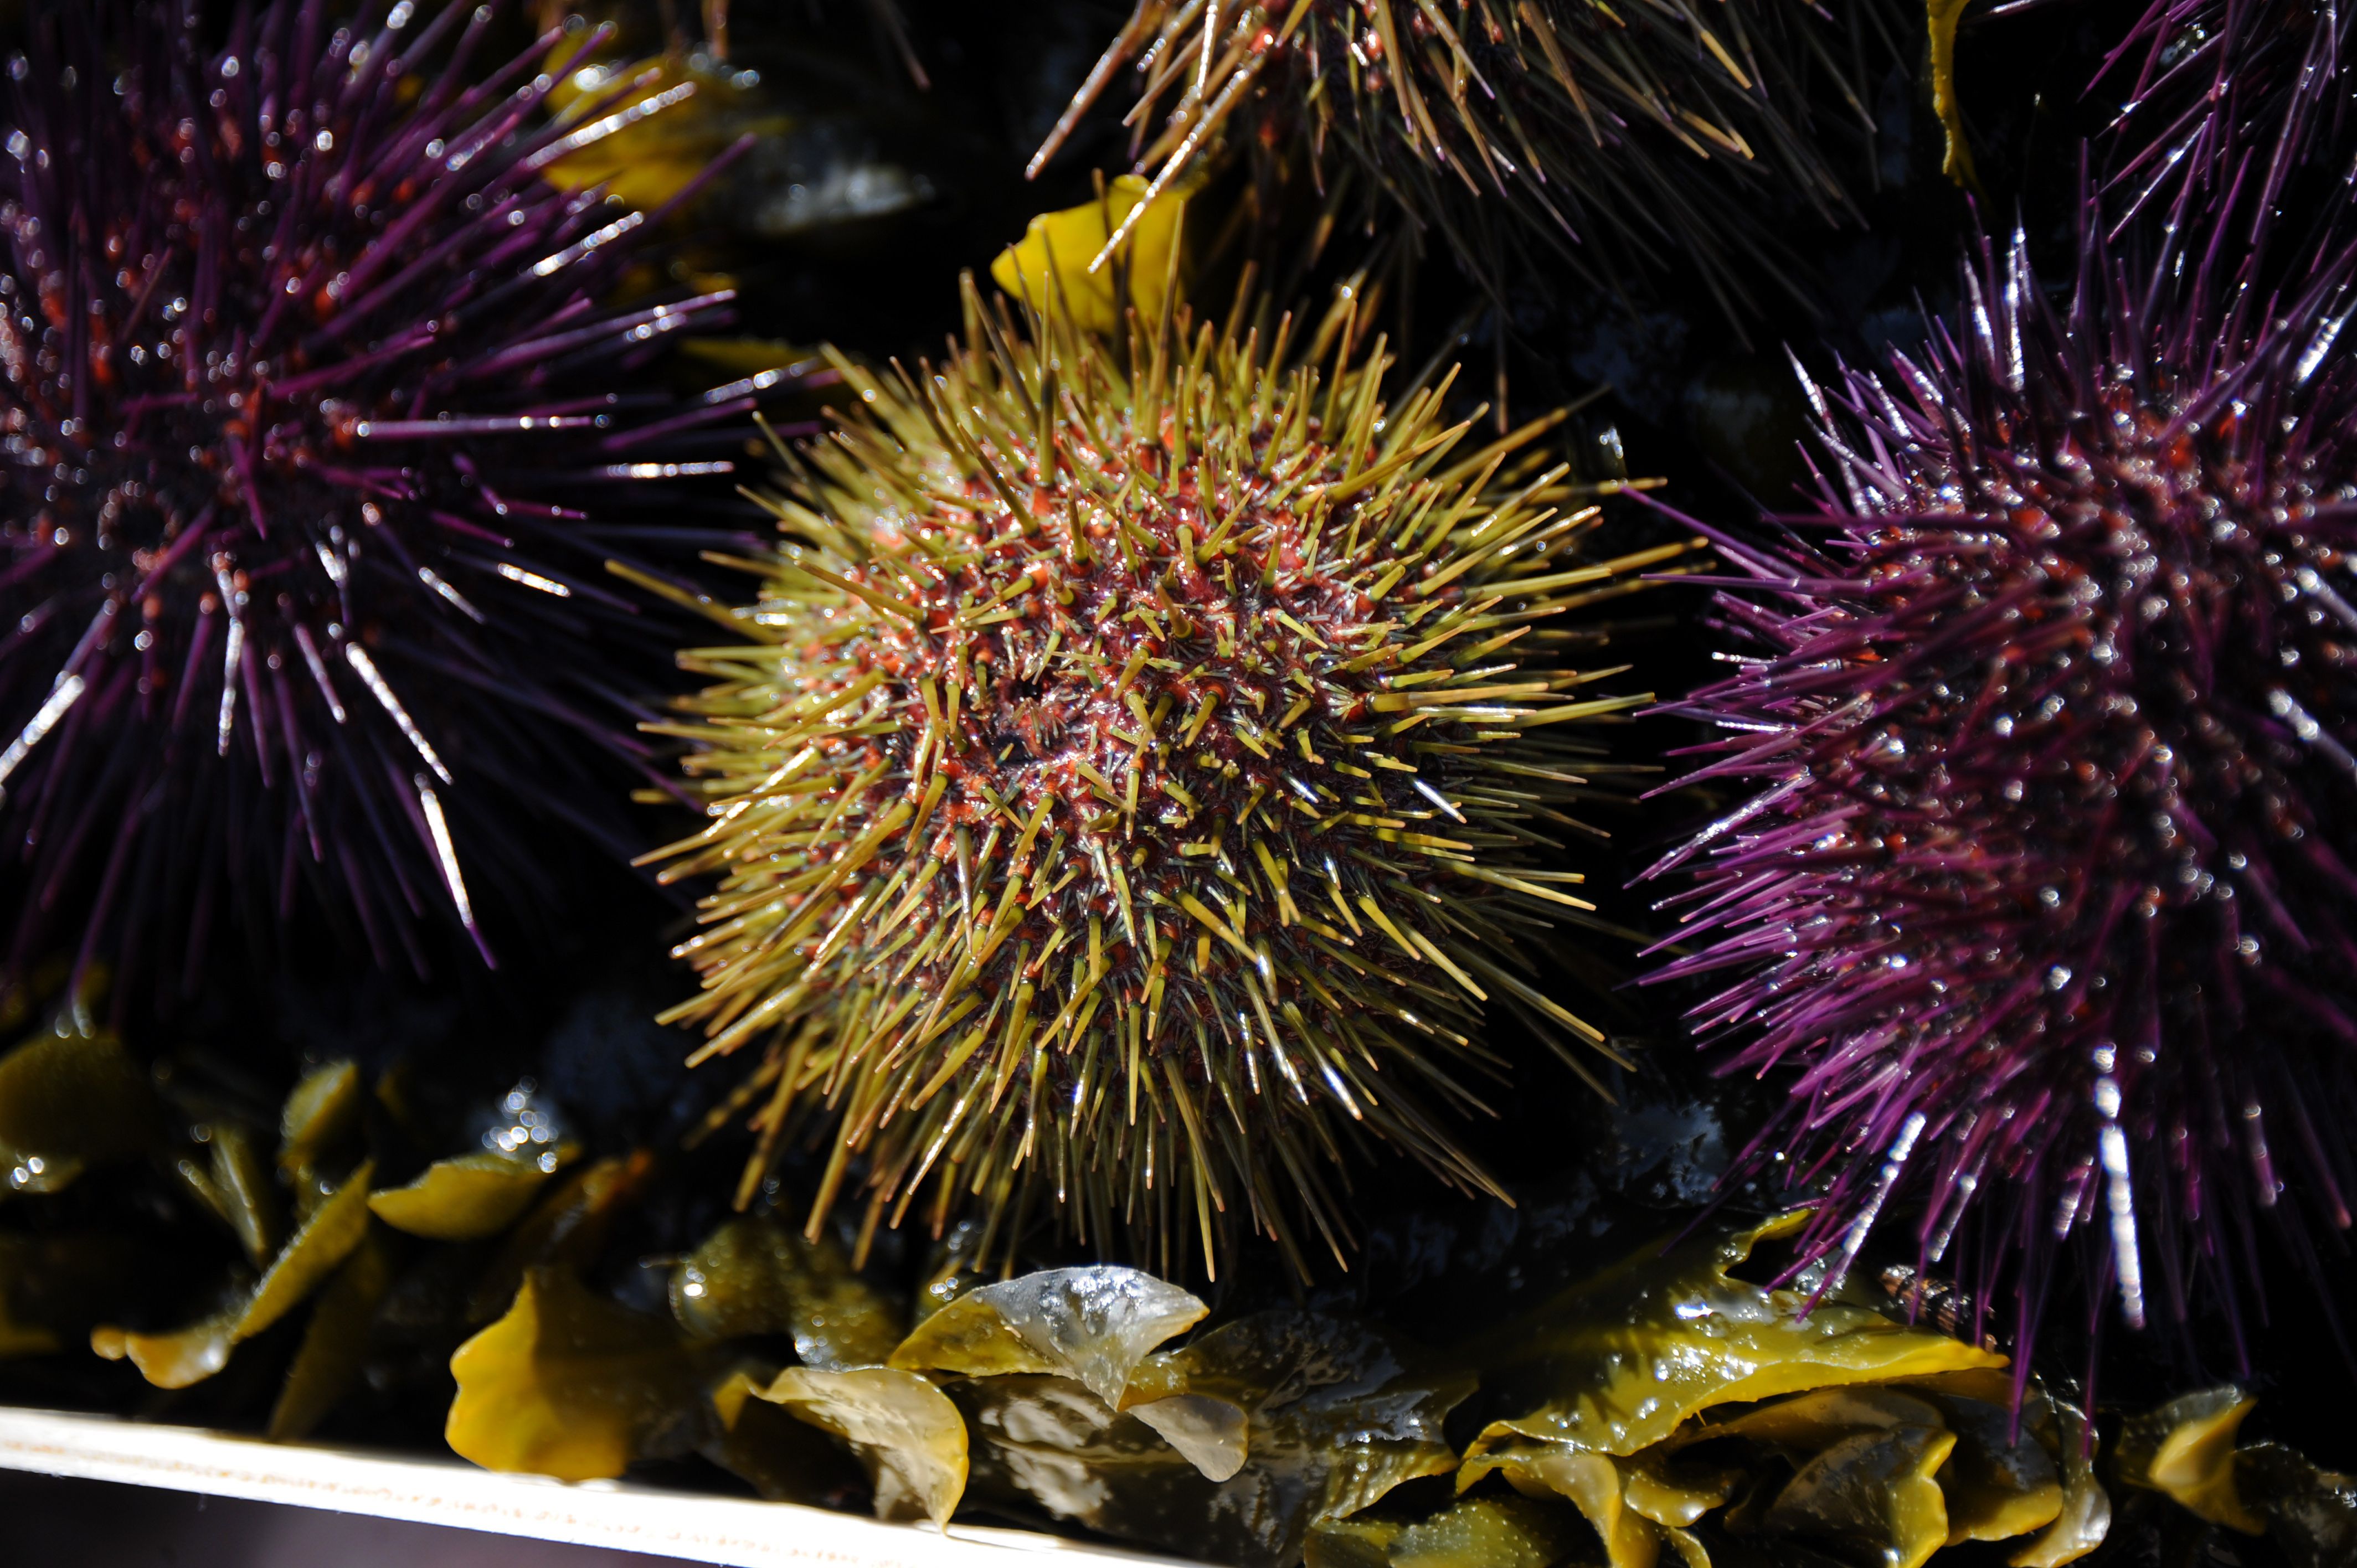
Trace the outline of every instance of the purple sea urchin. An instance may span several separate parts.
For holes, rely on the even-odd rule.
[[[1036,174],[1126,63],[1143,77],[1140,127],[1163,102],[1171,105],[1157,135],[1138,133],[1139,166],[1161,190],[1225,136],[1271,145],[1306,142],[1319,161],[1333,144],[1419,222],[1437,226],[1493,288],[1503,287],[1495,252],[1521,234],[1549,242],[1596,282],[1621,283],[1674,262],[1688,263],[1731,316],[1748,317],[1761,276],[1799,295],[1805,285],[1783,271],[1783,247],[1751,209],[1778,182],[1796,207],[1833,220],[1849,206],[1820,121],[1838,114],[1862,143],[1874,132],[1862,88],[1848,78],[1882,26],[1872,0],[1854,0],[1842,25],[1807,0],[1673,0],[1616,10],[1595,0],[1453,1],[1221,0],[1189,5],[1139,0],[1131,20],[1103,55],[1031,166]]]
[[[2305,1219],[2348,1228],[2357,1035],[2357,611],[2352,605],[2357,375],[2335,346],[2347,312],[2350,254],[2324,260],[2288,298],[2231,286],[2172,247],[2135,274],[2091,238],[2073,293],[2050,305],[2018,240],[1966,269],[1961,318],[1884,377],[1851,371],[1816,398],[1829,464],[1820,517],[1772,544],[1722,542],[1753,581],[1719,602],[1726,623],[1760,650],[1678,710],[1731,733],[1691,782],[1750,792],[1651,873],[1689,872],[1679,956],[1658,977],[1728,977],[1690,1016],[1703,1039],[1740,1044],[1729,1065],[1791,1074],[1791,1099],[1749,1153],[1749,1170],[1783,1167],[1824,1199],[1800,1240],[1805,1256],[1853,1257],[1886,1205],[1914,1204],[1918,1266],[1947,1258],[1982,1302],[2014,1298],[2026,1348],[2064,1241],[2079,1235],[2133,1324],[2214,1304],[2241,1320],[2255,1219],[2271,1209],[2300,1250]]]
[[[240,6],[221,48],[202,43],[194,5],[113,1],[36,8],[27,53],[11,62],[0,192],[0,413],[9,459],[0,584],[1,826],[23,871],[10,961],[56,940],[123,960],[178,941],[191,977],[224,913],[285,914],[307,883],[383,958],[417,953],[416,923],[437,905],[479,936],[462,864],[497,831],[478,815],[485,798],[521,797],[573,814],[572,780],[602,779],[595,752],[636,756],[609,639],[628,616],[598,570],[637,531],[595,524],[578,504],[623,480],[678,473],[662,438],[748,406],[723,399],[662,416],[608,389],[674,328],[719,318],[725,295],[612,309],[600,304],[645,217],[554,188],[541,171],[612,127],[593,114],[568,129],[539,120],[549,39],[469,87],[466,69],[491,25],[493,6],[393,5],[378,25],[331,25],[321,0]]]
[[[1169,1267],[1197,1231],[1210,1264],[1227,1213],[1273,1236],[1300,1267],[1303,1215],[1340,1257],[1349,1238],[1329,1165],[1376,1134],[1466,1190],[1496,1190],[1448,1136],[1447,1116],[1480,1105],[1461,1079],[1495,1064],[1471,1039],[1482,1003],[1511,1007],[1574,1061],[1604,1036],[1544,993],[1534,946],[1553,918],[1589,917],[1541,853],[1602,765],[1577,730],[1641,701],[1574,690],[1620,671],[1566,671],[1557,654],[1603,634],[1548,626],[1557,611],[1632,591],[1631,573],[1685,553],[1686,542],[1602,562],[1581,559],[1598,516],[1529,426],[1468,456],[1440,415],[1447,382],[1384,402],[1383,346],[1359,353],[1357,301],[1336,306],[1297,360],[1293,320],[1222,332],[1179,310],[1113,348],[1051,312],[1025,329],[968,286],[966,342],[943,366],[877,379],[845,365],[866,414],[788,461],[792,483],[771,501],[787,538],[756,604],[727,618],[747,642],[683,656],[717,682],[690,703],[688,768],[714,821],[668,854],[670,876],[719,873],[699,934],[682,946],[705,989],[670,1015],[705,1027],[697,1060],[757,1044],[763,1060],[736,1097],[763,1133],[742,1195],[748,1197],[789,1126],[831,1119],[833,1152],[811,1224],[847,1188],[866,1188],[867,1226],[899,1221],[926,1186],[931,1225],[974,1201],[1004,1247],[1042,1199],[1100,1247],[1128,1237]]]

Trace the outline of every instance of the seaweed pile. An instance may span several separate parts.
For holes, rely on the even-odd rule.
[[[1803,1223],[1802,1215],[1648,1242],[1575,1285],[1447,1343],[1427,1344],[1344,1304],[1221,1311],[1181,1287],[1121,1264],[1069,1265],[1010,1276],[981,1272],[971,1222],[913,1271],[854,1268],[847,1230],[802,1230],[779,1192],[668,1258],[634,1254],[629,1231],[695,1185],[649,1151],[594,1158],[530,1079],[457,1123],[413,1101],[398,1069],[369,1080],[350,1059],[314,1067],[270,1113],[188,1059],[157,1081],[73,1006],[0,1058],[0,1126],[15,1185],[50,1223],[8,1233],[0,1350],[37,1360],[81,1344],[145,1380],[151,1418],[231,1420],[250,1409],[272,1439],[385,1432],[437,1414],[447,1446],[480,1466],[585,1480],[706,1465],[768,1499],[873,1508],[879,1517],[944,1522],[961,1509],[1048,1520],[1253,1566],[1589,1562],[1640,1568],[1669,1552],[1685,1563],[1819,1561],[1813,1551],[1917,1565],[1960,1541],[2005,1541],[2018,1564],[2076,1562],[2104,1541],[2117,1508],[2170,1506],[2177,1530],[2205,1525],[2278,1541],[2297,1562],[2331,1563],[2357,1528],[2357,1487],[2278,1444],[2234,1444],[2256,1402],[2235,1387],[2201,1390],[2127,1422],[2099,1450],[2077,1406],[1937,1321],[1906,1322],[1882,1290],[1808,1275],[1780,1288],[1744,1276]],[[146,1228],[108,1223],[135,1189]]]

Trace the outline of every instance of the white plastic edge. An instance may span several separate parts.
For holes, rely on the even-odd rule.
[[[1186,1568],[1176,1560],[1122,1552],[1023,1530],[952,1526],[949,1535],[813,1507],[661,1490],[615,1482],[567,1484],[545,1477],[489,1472],[459,1462],[347,1449],[275,1444],[223,1433],[46,1411],[0,1408],[0,1468],[288,1505],[748,1568],[1007,1568],[1017,1552],[1052,1558],[1052,1568]]]

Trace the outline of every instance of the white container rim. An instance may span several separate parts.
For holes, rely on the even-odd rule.
[[[891,1523],[810,1506],[666,1490],[620,1482],[563,1483],[548,1477],[489,1472],[459,1461],[377,1451],[274,1443],[233,1434],[68,1412],[0,1407],[0,1468],[300,1507],[747,1568],[1008,1568],[1017,1553],[1048,1559],[1054,1568],[1191,1568],[1178,1560],[1081,1542],[1031,1531],[952,1524],[946,1536],[927,1526]]]

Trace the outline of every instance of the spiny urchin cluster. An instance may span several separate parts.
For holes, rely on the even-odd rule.
[[[2094,86],[2125,94],[2124,107],[2110,132],[2110,179],[2127,215],[2152,205],[2182,222],[2212,208],[2239,208],[2237,240],[2255,244],[2276,224],[2287,194],[2303,172],[2317,171],[2338,184],[2351,176],[2351,148],[2343,134],[2349,89],[2344,61],[2352,43],[2350,11],[2320,0],[2154,0],[2105,62]],[[2345,184],[2319,192],[2328,200],[2347,201]]]
[[[418,924],[440,908],[477,933],[464,864],[502,836],[483,801],[523,797],[568,816],[611,791],[609,753],[636,757],[612,639],[630,618],[599,569],[648,531],[579,510],[630,481],[727,465],[681,463],[681,436],[745,406],[728,395],[671,412],[611,390],[674,328],[719,318],[725,295],[616,309],[600,305],[646,217],[554,188],[541,171],[640,111],[553,125],[541,112],[553,36],[467,86],[495,6],[393,5],[374,22],[331,23],[322,0],[239,6],[221,47],[206,44],[193,3],[37,6],[27,53],[10,62],[0,197],[0,424],[6,434],[0,573],[0,824],[24,877],[8,962],[60,941],[94,955],[196,971],[221,924],[284,918],[303,889],[383,958],[420,955]]]
[[[1039,170],[1126,63],[1143,78],[1136,146],[1159,191],[1228,136],[1270,147],[1307,142],[1321,165],[1329,145],[1340,146],[1384,197],[1440,231],[1493,289],[1504,286],[1497,252],[1535,234],[1600,282],[1618,282],[1686,262],[1732,317],[1748,317],[1762,274],[1796,296],[1805,294],[1759,209],[1773,189],[1827,220],[1849,209],[1826,134],[1867,139],[1874,128],[1858,79],[1866,57],[1889,52],[1877,0],[1856,0],[1836,17],[1805,0],[1669,0],[1614,8],[1595,0],[1215,0],[1189,5],[1139,0],[1131,20],[1101,59],[1031,167]],[[1146,139],[1155,105],[1170,104],[1158,134]]]
[[[1685,873],[1681,955],[1659,977],[1723,977],[1690,1018],[1703,1038],[1739,1044],[1730,1065],[1787,1075],[1792,1097],[1750,1155],[1823,1191],[1803,1251],[1852,1257],[1883,1210],[1910,1208],[1919,1264],[1946,1259],[1984,1303],[2013,1296],[2026,1346],[2060,1250],[2076,1233],[2135,1323],[2213,1302],[2241,1318],[2253,1226],[2269,1209],[2303,1250],[2306,1219],[2345,1230],[2357,1175],[2347,1133],[2357,1107],[2357,373],[2336,344],[2348,307],[2350,256],[2323,261],[2290,298],[2228,287],[2172,250],[2136,274],[2091,239],[2075,291],[2050,304],[2019,241],[1966,270],[1961,321],[1883,377],[1850,371],[1818,403],[1830,465],[1821,518],[1773,544],[1724,544],[1752,580],[1719,607],[1760,651],[1680,709],[1729,733],[1690,782],[1735,794],[1724,814],[1653,871]]]
[[[1603,764],[1577,731],[1641,700],[1579,690],[1619,671],[1568,671],[1555,655],[1603,634],[1553,628],[1557,612],[1641,586],[1627,575],[1684,553],[1687,543],[1588,563],[1597,513],[1527,428],[1468,456],[1440,415],[1447,382],[1385,404],[1383,348],[1357,355],[1357,301],[1337,306],[1296,360],[1291,319],[1240,336],[1169,316],[1117,349],[1080,335],[1058,311],[1024,328],[968,288],[966,343],[946,364],[880,380],[849,369],[865,413],[796,459],[760,600],[729,618],[746,643],[685,656],[715,680],[679,728],[713,822],[671,851],[671,875],[718,873],[700,933],[683,945],[705,990],[673,1012],[709,1035],[699,1058],[758,1043],[764,1059],[736,1098],[763,1132],[746,1197],[790,1128],[831,1121],[833,1151],[812,1224],[848,1189],[866,1189],[867,1225],[899,1223],[926,1186],[931,1225],[972,1204],[1005,1247],[1043,1201],[1101,1247],[1122,1236],[1178,1267],[1197,1232],[1209,1265],[1230,1219],[1246,1216],[1300,1263],[1304,1214],[1340,1257],[1348,1239],[1330,1165],[1375,1134],[1463,1188],[1496,1190],[1444,1125],[1479,1102],[1464,1079],[1498,1065],[1472,1038],[1484,1004],[1512,1007],[1566,1055],[1607,1042],[1542,989],[1534,946],[1551,920],[1592,918],[1549,858]]]

